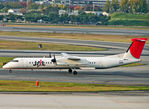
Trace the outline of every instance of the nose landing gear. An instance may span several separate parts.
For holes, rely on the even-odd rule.
[[[12,70],[10,68],[9,73],[12,73]]]

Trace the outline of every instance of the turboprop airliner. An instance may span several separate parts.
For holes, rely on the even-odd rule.
[[[45,58],[47,57],[39,58],[16,58],[9,62],[2,67],[5,69],[9,69],[10,72],[12,72],[12,69],[68,69],[69,74],[70,73],[73,73],[75,76],[77,73],[76,69],[101,69],[110,68],[127,64],[139,62],[141,61],[140,57],[146,41],[149,39],[145,38],[134,38],[132,39],[132,43],[129,47],[125,53],[110,56],[100,57],[84,57],[74,56],[64,53],[63,52],[61,56],[56,56]]]

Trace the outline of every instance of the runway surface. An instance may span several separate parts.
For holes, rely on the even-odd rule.
[[[41,95],[37,95],[11,94],[0,94],[0,107],[3,109],[148,109],[149,105],[149,95],[125,95],[119,94],[121,95],[114,94],[110,95],[106,93],[90,94],[91,93],[81,94],[75,94],[71,93],[73,94],[55,94]]]
[[[12,31],[27,32],[42,32],[57,33],[76,33],[91,34],[98,34],[113,35],[131,35],[135,36],[133,35],[138,36],[147,36],[149,35],[149,31],[147,30],[141,30],[125,29],[108,29],[92,28],[70,28],[72,27],[64,28],[60,28],[56,27],[58,28],[48,27],[44,28],[38,27],[0,27],[0,31]]]
[[[0,69],[0,80],[28,80],[34,81],[38,80],[41,81],[60,82],[65,82],[84,83],[89,83],[104,84],[108,84],[127,85],[138,85],[149,86],[149,65],[144,65],[146,66],[130,67],[127,68],[121,67],[109,69],[102,69],[93,71],[91,70],[76,70],[78,71],[78,75],[69,74],[67,71],[68,70],[49,70],[51,69],[45,70],[12,70],[12,73],[9,73],[8,70],[6,70]]]
[[[123,49],[125,50],[129,47],[130,43],[127,43],[113,42],[97,41],[92,41],[82,40],[66,39],[50,38],[46,38],[30,37],[24,37],[8,36],[0,36],[0,39],[3,40],[19,41],[35,42],[39,42],[52,43],[59,43],[70,44],[79,45],[90,46],[103,47],[110,48]],[[149,45],[145,45],[147,46],[143,49],[145,50],[149,50]]]

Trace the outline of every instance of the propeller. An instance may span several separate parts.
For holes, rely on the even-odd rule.
[[[52,61],[51,62],[58,64],[56,63],[57,61],[55,56],[54,54],[54,58],[50,60]]]

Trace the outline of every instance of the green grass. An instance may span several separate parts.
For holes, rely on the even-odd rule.
[[[108,91],[126,91],[143,90],[149,90],[149,87],[141,86],[128,86],[112,85],[95,84],[86,84],[74,83],[70,83],[54,82],[40,82],[40,87],[36,87],[35,85],[36,85],[35,81],[22,81],[0,80],[0,91],[15,91],[13,92],[18,91],[30,91],[34,92],[39,91],[45,92],[49,91],[48,92],[52,91],[57,92],[75,92],[73,91],[80,92],[91,92]]]
[[[14,58],[12,57],[0,57],[0,69],[3,65],[3,63],[6,63],[12,60]]]
[[[149,26],[149,13],[145,14],[130,14],[117,12],[112,14],[111,15],[111,19],[109,23],[111,25],[118,25],[133,26]]]
[[[119,26],[105,25],[72,25],[68,24],[70,25],[64,24],[65,25],[60,25],[56,24],[58,25],[44,24],[36,24],[38,23],[32,24],[23,24],[19,23],[21,24],[17,23],[8,23],[7,26],[14,27],[45,27],[43,28],[48,27],[52,28],[50,27],[58,28],[94,28],[109,29],[142,29],[140,30],[144,29],[143,30],[149,29],[149,26],[140,26],[142,27],[138,26]]]
[[[149,26],[149,21],[133,20],[114,20],[116,19],[112,20],[109,22],[109,25],[120,25],[131,26],[129,25],[134,26]]]
[[[136,19],[140,20],[140,19],[149,21],[149,13],[145,14],[129,14],[117,12],[116,12],[112,14],[111,13],[111,18],[123,20],[121,19],[126,19],[124,20],[129,19],[131,19],[138,20]]]
[[[108,49],[105,48],[97,48],[95,47],[81,46],[74,45],[64,44],[48,43],[31,42],[27,42],[15,41],[10,41],[0,40],[0,49],[10,49],[25,50],[48,50],[53,51],[51,50],[58,51],[104,51]],[[43,45],[43,48],[38,48],[38,45],[41,44]]]

